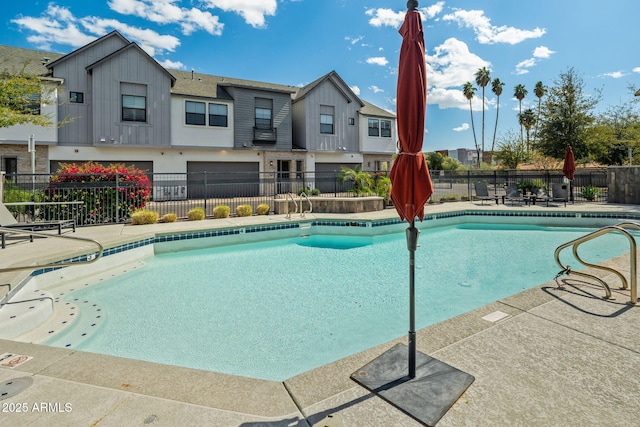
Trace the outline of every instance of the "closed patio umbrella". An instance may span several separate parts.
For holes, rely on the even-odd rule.
[[[417,10],[417,0],[414,8],[409,3],[404,22],[399,31],[402,36],[402,43],[400,51],[397,90],[397,108],[398,154],[390,172],[392,184],[391,198],[401,219],[411,224],[407,230],[407,244],[410,255],[409,265],[410,309],[409,348],[409,377],[415,377],[415,300],[414,296],[415,280],[415,254],[419,232],[415,226],[415,218],[423,219],[425,204],[433,192],[433,186],[422,150],[426,109],[426,72],[424,38],[421,15]]]
[[[565,151],[563,169],[563,173],[565,177],[569,180],[570,200],[573,201],[573,194],[572,181],[573,181],[576,168],[574,155],[571,146],[567,144]]]
[[[571,146],[568,144],[565,150],[563,169],[563,173],[566,178],[573,181],[576,168],[575,163],[574,155]]]
[[[398,70],[397,103],[398,154],[389,173],[392,183],[391,196],[400,218],[410,223],[406,233],[409,256],[409,323],[408,346],[398,344],[354,373],[351,378],[395,406],[424,424],[432,426],[439,420],[473,381],[474,377],[416,350],[415,313],[415,260],[419,231],[415,226],[415,219],[423,220],[425,204],[433,192],[433,186],[422,150],[426,109],[426,75],[425,52],[422,19],[418,9],[418,1],[410,0],[407,4],[407,11],[404,22],[399,31],[402,36]]]

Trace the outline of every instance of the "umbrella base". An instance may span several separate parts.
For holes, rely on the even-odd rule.
[[[434,426],[474,381],[474,377],[447,364],[420,352],[416,352],[416,375],[413,379],[408,376],[408,347],[402,343],[393,347],[351,375],[351,379],[423,424],[429,426]]]

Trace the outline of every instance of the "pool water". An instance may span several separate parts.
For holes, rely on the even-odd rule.
[[[225,373],[278,381],[407,334],[408,327],[408,257],[405,233],[368,237],[318,235],[157,255],[145,261],[144,267],[69,294],[65,300],[79,299],[100,306],[103,321],[97,330],[80,339],[83,311],[75,325],[52,338],[46,344]],[[558,271],[553,254],[557,246],[592,231],[588,229],[508,225],[467,224],[422,230],[416,255],[416,327],[422,328],[553,279]],[[610,234],[582,245],[580,253],[586,261],[597,262],[629,251],[626,237]],[[565,263],[577,267],[576,261],[563,257]]]

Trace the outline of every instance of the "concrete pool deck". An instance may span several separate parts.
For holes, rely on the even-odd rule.
[[[474,376],[476,380],[436,425],[510,426],[549,425],[576,426],[592,425],[627,426],[637,422],[635,405],[640,391],[640,307],[627,306],[628,292],[614,289],[615,280],[609,280],[616,298],[613,302],[601,299],[604,290],[577,276],[565,276],[563,289],[550,282],[418,331],[417,349]],[[0,401],[0,424],[14,425],[123,426],[147,425],[158,426],[415,426],[419,423],[350,380],[351,374],[398,342],[406,342],[406,336],[280,382],[266,381],[8,340],[0,340],[0,352],[34,357],[12,369],[0,366],[0,386],[24,376],[34,382],[17,395]],[[117,225],[79,228],[75,235],[94,238],[108,247],[167,232],[290,221],[281,215],[262,217],[235,218],[143,226]],[[0,268],[31,260],[45,260],[71,252],[71,246],[57,239],[38,239],[34,242],[12,241],[0,254]],[[558,212],[640,212],[640,206],[575,204],[564,207],[513,207],[461,202],[427,207],[427,214],[460,210],[540,210]],[[307,218],[380,219],[397,217],[394,209],[366,214],[307,214]],[[608,261],[629,276],[628,255]],[[0,283],[15,283],[20,274],[0,273]],[[499,312],[508,316],[492,323],[482,317]]]

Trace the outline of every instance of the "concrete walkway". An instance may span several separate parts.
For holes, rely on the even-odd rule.
[[[630,307],[628,291],[614,290],[615,300],[607,301],[601,288],[569,275],[560,289],[553,281],[419,331],[417,339],[418,350],[475,376],[475,381],[442,419],[437,426],[586,426],[620,426],[639,425],[636,404],[640,389],[640,337],[636,329],[640,321],[640,307]],[[25,383],[22,391],[9,398],[0,397],[0,425],[67,426],[356,426],[415,426],[421,424],[349,380],[351,374],[397,342],[387,343],[278,383],[8,340],[0,340],[0,352],[31,356],[30,360],[12,368],[0,366],[0,390]],[[108,247],[162,231],[206,228],[272,221],[289,221],[279,216],[144,226],[113,225],[78,229],[77,235],[94,237]],[[49,259],[72,250],[52,239],[12,243],[0,253],[0,268],[20,262]],[[639,212],[636,206],[578,205],[553,209],[566,211]],[[457,209],[521,210],[525,207],[481,206],[473,202],[429,207],[429,212]],[[629,275],[628,255],[612,259],[609,263]],[[395,217],[393,209],[376,214],[338,216],[376,218]],[[16,283],[20,274],[0,274],[0,283]],[[487,315],[500,319],[493,321],[482,319]],[[525,209],[552,209],[533,206]],[[313,217],[337,217],[321,214]]]

